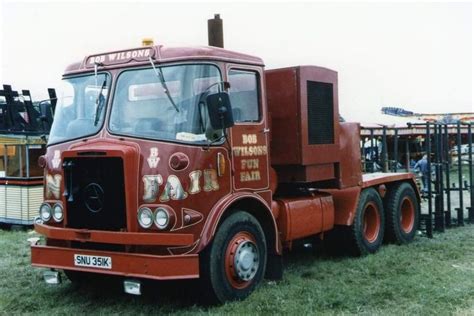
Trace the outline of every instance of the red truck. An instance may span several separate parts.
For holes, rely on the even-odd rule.
[[[59,282],[58,270],[62,270],[74,282],[87,275],[108,274],[123,277],[124,291],[140,295],[142,279],[168,280],[200,278],[204,293],[218,302],[246,298],[264,278],[279,278],[282,274],[282,255],[297,240],[308,238],[334,239],[333,247],[345,247],[356,254],[375,253],[385,240],[406,244],[414,238],[419,223],[420,199],[412,173],[361,174],[359,124],[340,122],[338,107],[338,81],[336,71],[314,66],[303,66],[266,70],[260,58],[213,47],[170,47],[150,45],[133,49],[91,55],[67,67],[63,79],[67,93],[59,100],[45,155],[38,161],[45,170],[44,200],[34,229],[45,238],[31,246],[32,266],[51,269],[43,272],[48,283]]]

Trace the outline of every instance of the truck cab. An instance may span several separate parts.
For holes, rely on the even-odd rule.
[[[44,248],[33,248],[33,262],[52,258],[49,251],[61,249],[61,257],[72,271],[89,271],[91,266],[85,264],[98,250],[120,252],[120,257],[111,257],[110,266],[92,266],[92,271],[158,279],[199,277],[198,253],[208,244],[226,205],[251,197],[254,203],[267,210],[268,225],[276,226],[270,214],[271,204],[265,94],[263,88],[263,63],[261,59],[216,48],[205,47],[191,48],[167,48],[160,46],[150,46],[124,51],[88,56],[81,62],[68,67],[63,77],[64,86],[56,110],[56,119],[50,133],[46,155],[41,159],[46,172],[45,201],[41,208],[42,222],[36,225],[36,230],[47,237]],[[224,130],[212,128],[206,100],[220,91],[227,91],[232,105],[233,126],[224,137]],[[137,266],[138,270],[130,271],[127,263],[134,254],[146,255],[155,258],[146,266]]]

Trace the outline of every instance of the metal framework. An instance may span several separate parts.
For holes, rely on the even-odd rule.
[[[385,126],[378,128],[361,128],[361,136],[367,136],[369,140],[361,144],[362,165],[364,172],[399,172],[402,160],[405,170],[411,170],[410,161],[414,153],[410,151],[411,144],[416,143],[419,147],[415,154],[420,156],[426,153],[429,177],[428,186],[424,198],[428,204],[428,214],[422,214],[421,229],[425,231],[428,237],[433,237],[433,231],[442,232],[448,227],[463,226],[465,222],[474,223],[473,147],[472,124],[464,122],[450,123],[429,122],[425,123],[410,124],[405,128],[390,128]],[[454,209],[456,217],[452,217],[452,210],[453,193],[458,195],[459,206]],[[462,167],[466,163],[468,167],[468,180],[463,180]],[[401,160],[399,142],[405,142],[405,151]],[[464,201],[463,191],[468,191],[470,197],[469,202]],[[457,173],[457,179],[451,179],[453,171]],[[467,218],[464,217],[467,209]]]

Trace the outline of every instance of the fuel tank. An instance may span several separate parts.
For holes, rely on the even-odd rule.
[[[277,224],[281,233],[282,241],[289,241],[313,235],[332,229],[334,226],[334,205],[332,195],[325,193],[314,193],[309,196],[277,199],[274,207],[279,208],[273,212],[278,214]]]

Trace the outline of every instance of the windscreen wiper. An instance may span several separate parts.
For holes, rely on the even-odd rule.
[[[160,80],[162,87],[170,102],[176,110],[178,113],[179,111],[179,109],[171,96],[168,88],[165,81],[163,73],[161,67],[156,68],[151,57],[150,55],[149,60],[156,75]]]
[[[96,106],[96,111],[95,115],[94,126],[97,126],[98,123],[100,118],[100,115],[104,106],[104,103],[105,99],[102,94],[102,93],[107,83],[107,78],[105,78],[101,87],[98,95],[95,102]]]

